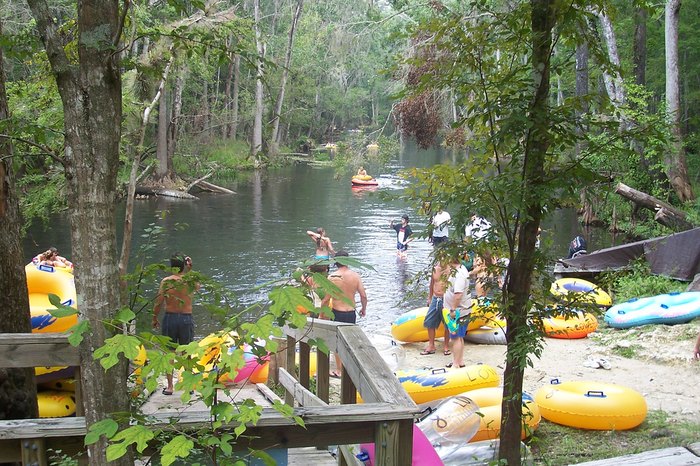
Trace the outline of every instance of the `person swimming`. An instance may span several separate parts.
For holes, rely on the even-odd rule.
[[[309,230],[307,233],[316,246],[315,259],[322,260],[328,260],[335,251],[334,251],[331,240],[326,235],[325,231],[321,226],[314,232]]]

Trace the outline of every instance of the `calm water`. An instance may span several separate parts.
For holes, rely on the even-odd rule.
[[[337,249],[343,249],[373,268],[360,270],[369,299],[367,315],[359,324],[367,331],[388,334],[391,320],[407,310],[424,305],[426,282],[415,282],[411,279],[427,267],[432,246],[425,240],[416,240],[410,244],[408,259],[398,259],[395,252],[395,232],[388,227],[390,221],[408,212],[414,232],[424,231],[427,221],[401,202],[381,200],[374,191],[351,189],[348,177],[336,180],[334,169],[300,164],[279,169],[256,173],[241,181],[220,183],[236,191],[236,195],[201,194],[198,201],[159,198],[137,201],[134,216],[134,251],[138,248],[144,228],[153,222],[165,228],[167,233],[161,254],[152,260],[165,262],[172,251],[180,250],[193,257],[194,268],[234,290],[242,306],[266,300],[268,289],[250,290],[285,275],[314,254],[314,245],[305,232],[323,226]],[[402,181],[397,174],[402,168],[431,166],[437,163],[453,162],[454,154],[438,150],[421,151],[408,146],[399,157],[378,173],[374,173],[380,183],[377,190],[397,192],[402,189]],[[24,242],[26,259],[53,244],[70,259],[69,225],[66,218],[54,218],[48,230],[33,228]],[[562,211],[544,225],[544,239],[549,238],[558,257],[566,254],[568,241],[579,232],[574,212]],[[202,309],[195,309],[198,335],[203,336],[215,330]],[[589,237],[589,249],[608,246],[610,238],[597,232]],[[175,228],[179,224],[188,224],[186,229]],[[157,214],[167,211],[163,219]]]

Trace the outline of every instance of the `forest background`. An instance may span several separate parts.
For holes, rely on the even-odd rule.
[[[551,191],[529,192],[548,186],[542,176],[546,154],[573,146],[573,130],[567,133],[565,116],[576,100],[578,115],[619,127],[620,134],[636,130],[636,137],[609,138],[609,126],[600,141],[585,148],[586,157],[568,160],[564,149],[557,163],[572,164],[577,180],[585,178],[586,189],[576,190],[587,224],[601,219],[630,230],[643,224],[647,236],[659,228],[648,217],[609,195],[611,182],[623,182],[687,210],[690,218],[697,215],[693,185],[698,177],[693,81],[692,29],[692,15],[680,15],[680,2],[668,2],[662,11],[650,5],[592,5],[588,12],[576,3],[569,11],[554,2],[530,2],[529,15],[515,15],[522,5],[475,3],[500,31],[532,36],[532,49],[524,53],[515,35],[496,39],[507,48],[490,50],[479,69],[492,71],[511,94],[501,94],[514,108],[484,106],[482,115],[474,111],[481,96],[464,91],[486,82],[477,74],[454,75],[440,67],[451,57],[460,57],[459,26],[448,33],[428,21],[432,16],[463,20],[458,10],[450,17],[441,3],[414,4],[410,2],[304,5],[303,1],[262,4],[257,0],[240,4],[185,2],[126,4],[121,16],[116,2],[109,2],[110,11],[86,11],[93,3],[84,2],[76,24],[73,5],[32,0],[28,9],[20,2],[5,2],[2,20],[7,33],[2,36],[9,109],[2,114],[4,140],[11,140],[16,151],[10,172],[18,173],[19,196],[26,220],[62,210],[65,190],[77,206],[74,221],[90,211],[90,189],[101,196],[85,230],[72,233],[77,257],[88,273],[75,278],[80,289],[92,273],[100,283],[117,283],[115,269],[95,266],[111,261],[113,238],[108,238],[92,263],[86,242],[78,241],[90,232],[106,231],[94,217],[101,203],[112,213],[111,164],[104,165],[107,184],[99,190],[99,179],[85,179],[84,168],[99,147],[80,142],[80,135],[119,149],[121,180],[133,180],[152,161],[154,182],[177,185],[178,172],[199,176],[242,153],[250,169],[277,162],[283,153],[312,147],[318,142],[338,140],[342,131],[368,130],[367,143],[396,130],[426,146],[439,140],[469,155],[489,155],[489,149],[523,146],[522,181],[515,191],[523,191],[514,230],[505,229],[514,271],[506,296],[513,296],[506,313],[509,333],[525,335],[536,230],[545,208],[556,207]],[[574,12],[591,21],[576,41],[552,42],[554,28],[574,25],[566,11]],[[90,309],[100,295],[108,305],[118,302],[113,285],[106,294],[94,286],[84,301]],[[508,430],[502,453],[517,463],[516,422]],[[65,111],[87,105],[91,111],[118,110],[81,121]],[[523,370],[525,357],[512,353],[509,345],[509,368]],[[506,55],[514,72],[510,81],[497,74]],[[105,323],[104,306],[89,317],[94,330]],[[537,92],[528,104],[524,90],[529,74]],[[476,16],[465,16],[475,26],[474,37],[485,33]],[[519,398],[509,398],[507,410],[520,412]],[[518,21],[531,15],[533,21],[529,31]],[[515,139],[503,130],[521,130],[522,139]],[[85,398],[99,401],[99,385]],[[48,55],[43,50],[33,29],[36,24]],[[105,36],[113,40],[114,50],[105,50]],[[81,65],[79,76],[70,70],[76,59]],[[68,93],[85,85],[85,94]],[[474,69],[473,63],[462,62],[464,69]],[[99,342],[104,335],[85,335]],[[585,140],[595,143],[593,130]]]
[[[243,169],[283,162],[280,153],[302,153],[326,144],[342,142],[350,131],[361,131],[363,143],[376,142],[381,136],[396,139],[403,118],[403,135],[417,138],[422,145],[442,143],[466,154],[479,142],[470,141],[470,128],[460,122],[464,117],[455,90],[445,87],[431,94],[430,101],[421,101],[423,111],[412,112],[407,93],[415,90],[420,82],[409,82],[419,65],[416,60],[418,42],[409,39],[416,25],[428,16],[431,6],[416,2],[311,2],[278,0],[259,4],[251,0],[244,2],[191,3],[167,2],[134,2],[126,19],[122,55],[124,126],[119,186],[124,189],[134,157],[138,157],[139,172],[151,164],[156,182],[167,184],[181,173],[193,179],[214,171],[219,175],[235,177]],[[633,218],[630,204],[610,195],[612,183],[620,182],[678,205],[677,197],[659,173],[663,173],[669,129],[666,125],[666,74],[664,6],[616,1],[608,12],[620,67],[613,73],[625,78],[623,103],[636,120],[660,130],[653,144],[634,154],[621,150],[619,157],[589,156],[585,163],[607,179],[583,193],[584,223],[615,222],[614,226],[644,238],[666,232],[636,212]],[[13,140],[18,156],[14,157],[23,216],[26,223],[66,209],[65,180],[61,169],[63,113],[58,91],[26,3],[4,0],[2,9],[3,41]],[[679,130],[687,157],[688,179],[697,184],[700,175],[699,92],[700,51],[694,44],[699,18],[693,1],[684,3],[678,30]],[[600,98],[590,100],[593,111],[609,100],[604,66],[592,58],[574,67],[558,67],[553,74],[552,105],[560,105],[584,85]],[[72,1],[52,2],[52,13],[69,29],[76,15]],[[578,49],[558,43],[554,58],[566,62]],[[611,39],[608,32],[598,25],[600,45]],[[367,156],[358,145],[352,155]],[[8,137],[8,122],[0,132]]]

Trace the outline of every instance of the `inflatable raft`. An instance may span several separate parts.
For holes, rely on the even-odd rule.
[[[607,324],[614,328],[626,328],[649,324],[673,324],[686,323],[700,316],[700,292],[678,292],[631,300],[611,307],[605,314],[604,319]]]
[[[378,186],[378,181],[374,178],[368,175],[354,175],[351,180],[351,184],[354,186]]]
[[[490,440],[499,438],[501,423],[501,408],[503,387],[492,387],[470,390],[461,394],[471,399],[478,407],[477,413],[480,419],[480,425],[477,431],[469,442],[476,442],[486,440]],[[521,436],[521,440],[530,436],[538,427],[541,420],[540,410],[532,397],[526,393],[522,393],[522,419],[523,423]]]
[[[73,274],[66,269],[43,265],[28,264],[25,269],[30,306],[32,333],[64,332],[77,323],[77,313],[66,317],[54,317],[49,311],[57,308],[49,300],[49,294],[57,295],[61,303],[77,309],[77,297]]]
[[[420,370],[409,370],[397,371],[396,375],[405,390],[416,404],[423,404],[432,401],[457,395],[466,391],[481,388],[498,386],[500,382],[500,377],[494,368],[485,364],[479,364],[448,370],[443,368]]]
[[[394,339],[404,342],[419,342],[428,341],[428,334],[427,329],[422,325],[428,310],[428,306],[414,309],[403,314],[396,319],[392,324],[391,329],[391,333]],[[472,308],[471,319],[468,325],[468,331],[475,330],[484,325],[489,325],[496,320],[496,315],[491,306],[484,307],[476,305]],[[436,330],[436,338],[440,338],[444,337],[445,325],[440,325]],[[443,309],[443,316],[446,310],[447,309]]]
[[[577,339],[584,338],[589,334],[595,331],[598,326],[597,318],[592,313],[588,312],[579,311],[576,316],[570,315],[558,315],[542,319],[544,331],[547,336],[552,338],[567,339]]]
[[[550,293],[559,297],[565,297],[567,301],[573,302],[590,303],[594,303],[599,306],[608,307],[612,305],[612,300],[608,293],[607,293],[594,283],[578,278],[562,278],[553,282],[550,288]]]
[[[41,391],[37,393],[38,409],[40,418],[65,417],[75,414],[76,408],[74,394],[69,392],[57,391],[50,390],[52,391]]]
[[[646,419],[647,407],[644,397],[635,390],[623,386],[599,382],[585,381],[574,381],[561,383],[555,379],[551,384],[540,388],[535,395],[535,400],[540,410],[542,417],[554,423],[583,429],[596,430],[627,430],[638,426]]]
[[[232,332],[229,336],[213,333],[199,341],[199,346],[205,349],[198,363],[205,368],[205,372],[210,373],[214,372],[218,373],[218,381],[226,385],[249,382],[254,383],[266,383],[269,372],[269,355],[259,357],[253,354],[251,347],[247,344],[240,346],[236,343],[238,335]],[[236,351],[242,351],[245,365],[231,373],[222,371],[219,367],[221,362]]]

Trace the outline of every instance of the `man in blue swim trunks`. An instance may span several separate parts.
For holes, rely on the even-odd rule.
[[[442,311],[444,307],[444,295],[447,284],[447,279],[451,269],[447,263],[443,260],[438,260],[434,266],[430,281],[428,300],[428,311],[424,319],[423,326],[427,329],[428,335],[428,346],[419,354],[424,355],[434,354],[436,350],[435,339],[437,329],[444,324]],[[445,330],[443,355],[447,356],[451,354],[449,348],[449,333]]]
[[[192,295],[200,287],[199,283],[182,278],[192,269],[192,262],[191,258],[181,253],[177,252],[170,257],[170,266],[174,269],[174,273],[162,280],[154,306],[152,325],[155,330],[160,326],[158,315],[161,309],[165,309],[162,325],[162,334],[169,337],[179,345],[186,345],[194,340],[194,325],[192,317]],[[172,371],[166,375],[167,386],[163,391],[163,395],[172,395],[174,390]]]
[[[460,368],[465,366],[463,358],[464,350],[464,337],[466,336],[472,304],[471,295],[469,288],[469,272],[466,266],[459,261],[457,258],[451,262],[447,289],[445,293],[445,305],[450,311],[445,321],[452,345],[453,361],[446,366]]]

